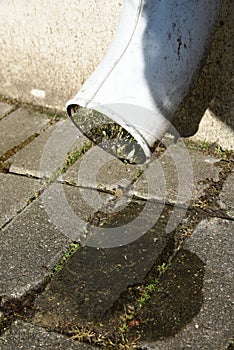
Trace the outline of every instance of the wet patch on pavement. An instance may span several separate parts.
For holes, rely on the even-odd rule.
[[[165,229],[168,217],[172,211],[166,208],[159,219],[155,216],[156,223],[153,222],[147,232],[144,233],[146,216],[142,221],[142,236],[127,245],[105,249],[98,247],[83,246],[67,261],[63,268],[54,277],[48,286],[45,292],[40,295],[36,301],[34,308],[35,315],[32,319],[33,323],[51,328],[56,328],[56,325],[64,325],[71,324],[81,326],[88,326],[103,323],[107,324],[106,319],[114,314],[116,300],[121,299],[123,293],[128,287],[141,284],[152,269],[160,264],[173,252],[174,246],[173,232],[166,234]],[[139,217],[139,212],[141,212],[145,205],[145,201],[135,201],[117,214],[105,214],[101,220],[102,229],[108,233],[114,228],[122,226],[130,221],[134,222],[133,218]]]
[[[182,328],[188,323],[199,313],[203,300],[202,290],[205,265],[198,256],[186,250],[181,250],[173,261],[171,265],[162,278],[155,294],[152,295],[146,306],[135,315],[135,318],[138,322],[138,326],[132,326],[129,332],[139,334],[142,340],[150,340],[155,341],[164,337],[174,336]]]

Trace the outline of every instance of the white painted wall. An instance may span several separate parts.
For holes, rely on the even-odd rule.
[[[68,98],[74,95],[87,77],[91,74],[104,55],[111,41],[117,27],[121,10],[122,0],[19,0],[0,0],[0,94],[61,109],[63,109]]]

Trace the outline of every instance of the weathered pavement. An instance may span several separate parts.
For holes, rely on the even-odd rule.
[[[126,349],[157,350],[203,349],[226,350],[232,348],[233,326],[233,281],[234,183],[234,152],[223,152],[221,148],[214,145],[180,140],[175,144],[169,136],[156,151],[157,159],[146,168],[125,164],[114,158],[92,144],[74,128],[67,119],[31,107],[15,106],[0,102],[0,172],[1,204],[0,225],[1,229],[0,286],[0,349]]]

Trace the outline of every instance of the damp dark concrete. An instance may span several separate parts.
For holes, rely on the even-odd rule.
[[[204,274],[204,263],[197,255],[192,253],[187,250],[181,250],[174,260],[171,266],[162,278],[158,291],[151,297],[146,306],[140,311],[136,317],[140,324],[138,327],[133,327],[130,333],[136,332],[136,333],[141,335],[141,340],[146,340],[151,339],[153,342],[162,338],[176,335],[178,331],[188,323],[199,313],[203,299],[202,290]]]
[[[200,222],[190,238],[186,242],[184,248],[178,255],[165,275],[159,287],[159,292],[150,299],[146,308],[139,315],[141,325],[139,329],[145,341],[142,346],[149,350],[174,350],[183,349],[222,350],[227,349],[233,334],[233,292],[234,288],[233,277],[233,243],[234,221],[216,218],[205,220]]]
[[[162,256],[165,252],[170,247],[173,240],[172,233],[165,233],[165,217],[164,215],[145,232],[145,225],[147,218],[143,218],[141,229],[144,234],[140,237],[127,245],[110,248],[81,247],[71,258],[60,272],[53,278],[45,292],[38,298],[35,304],[35,314],[33,322],[40,325],[49,326],[53,328],[59,322],[61,324],[71,323],[80,325],[95,324],[104,320],[108,311],[119,297],[122,292],[126,290],[128,286],[135,285],[141,283],[154,264],[160,264]],[[110,232],[115,227],[119,227],[135,217],[139,215],[139,211],[144,208],[143,202],[138,201],[134,201],[134,203],[117,214],[107,216],[103,224],[106,228],[106,233]],[[152,204],[152,210],[156,208]]]

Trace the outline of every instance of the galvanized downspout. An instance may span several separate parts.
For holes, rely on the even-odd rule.
[[[125,128],[140,144],[147,158],[151,155],[150,148],[165,132],[175,112],[186,95],[201,66],[205,54],[208,49],[220,8],[221,0],[129,0],[125,0],[120,23],[114,40],[108,52],[97,68],[74,97],[66,103],[67,113],[72,119],[72,106],[78,106],[95,110],[104,114]]]

